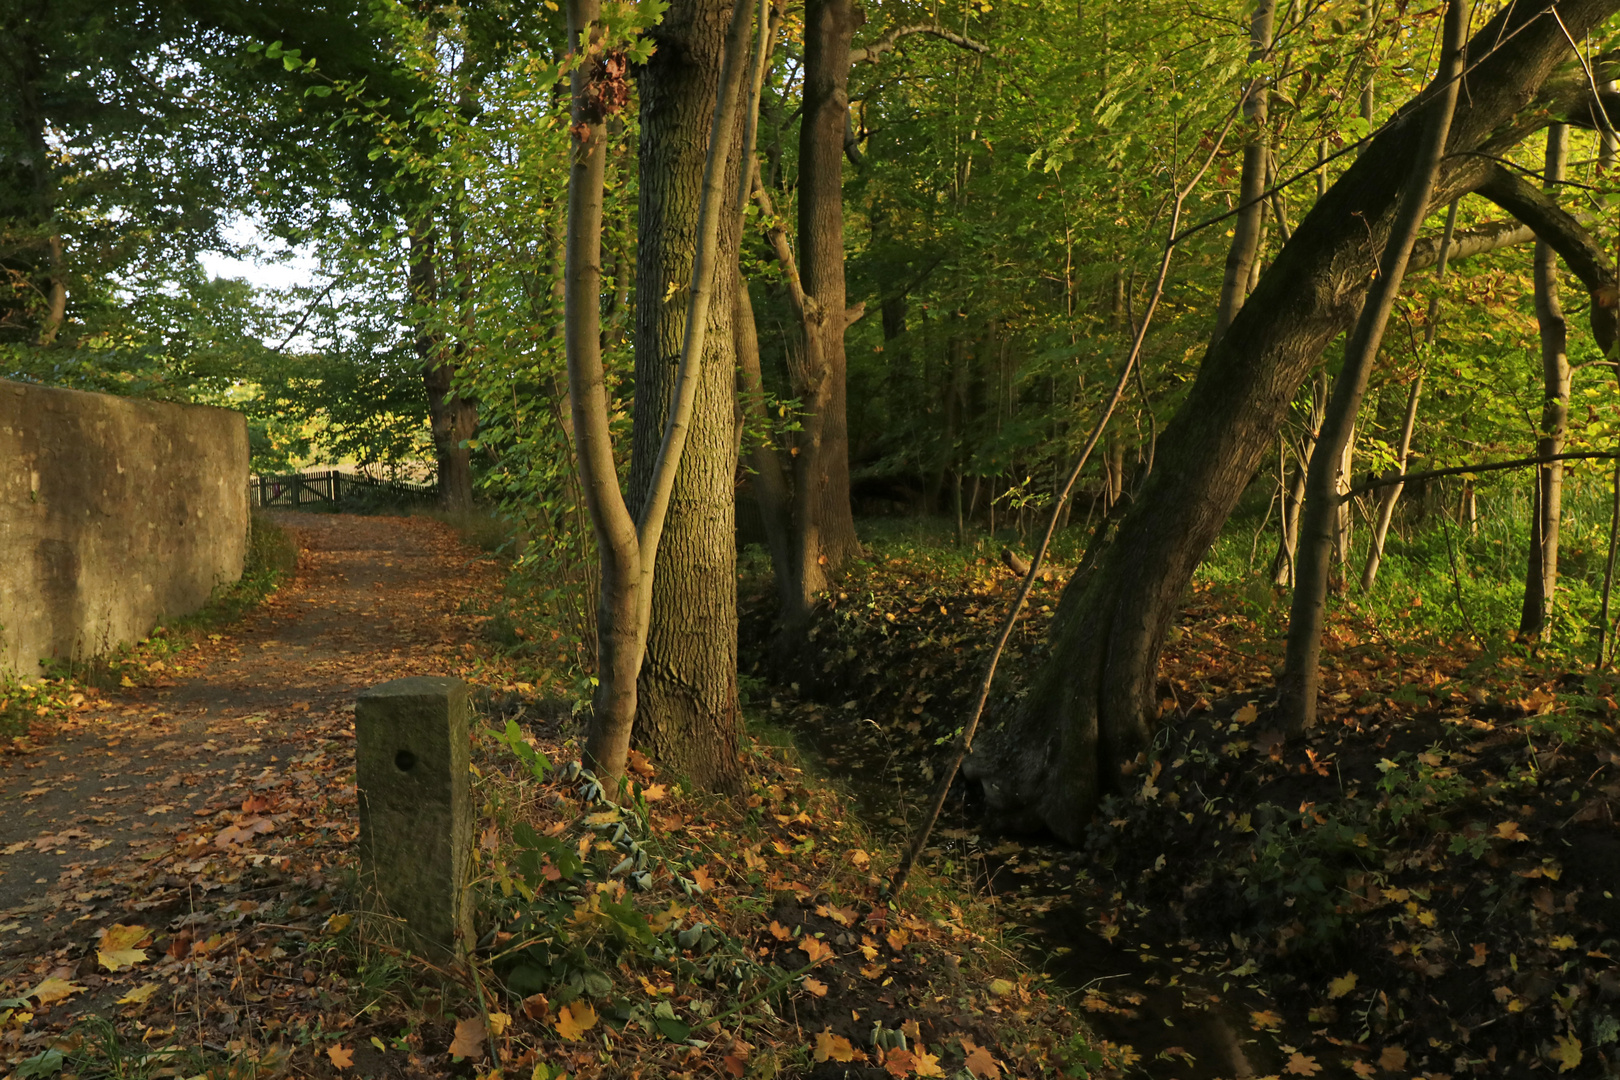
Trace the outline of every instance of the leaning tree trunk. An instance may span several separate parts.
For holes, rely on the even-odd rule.
[[[1232,241],[1226,258],[1224,279],[1219,299],[1214,338],[1223,334],[1244,302],[1261,243],[1264,206],[1263,198],[1268,170],[1269,147],[1266,139],[1269,90],[1265,80],[1255,80],[1249,87],[1242,105],[1246,134],[1239,189],[1239,209],[1234,221]],[[1250,64],[1262,62],[1270,49],[1276,0],[1260,0],[1252,17]]]
[[[1426,214],[1445,147],[1459,88],[1467,13],[1466,0],[1449,0],[1445,15],[1444,41],[1434,92],[1422,106],[1422,135],[1375,278],[1346,348],[1345,358],[1331,395],[1309,471],[1299,541],[1298,568],[1289,625],[1284,676],[1278,686],[1278,711],[1289,738],[1298,738],[1315,725],[1319,680],[1319,659],[1332,549],[1348,478],[1343,475],[1344,458],[1387,322],[1398,298],[1414,242]]]
[[[1327,346],[1353,319],[1393,222],[1398,194],[1415,160],[1420,135],[1409,104],[1375,138],[1299,224],[1221,340],[1209,347],[1194,386],[1160,441],[1158,462],[1093,572],[1070,580],[1053,621],[1045,659],[1022,698],[1010,705],[1000,728],[976,743],[968,774],[983,781],[989,809],[1006,826],[1045,826],[1067,840],[1078,841],[1102,791],[1117,784],[1118,764],[1145,747],[1151,739],[1157,666],[1163,639],[1198,564],[1261,463],[1299,386]],[[1443,205],[1493,176],[1491,156],[1504,154],[1547,121],[1543,107],[1528,108],[1551,73],[1570,59],[1566,30],[1578,40],[1620,7],[1620,0],[1567,0],[1558,4],[1559,20],[1549,17],[1550,0],[1507,6],[1481,28],[1467,96],[1459,103],[1432,205]],[[1587,88],[1562,83],[1556,88],[1570,106],[1586,98]]]
[[[735,423],[735,349],[733,326],[739,217],[729,208],[721,214],[717,271],[691,424],[656,559],[645,655],[639,678],[635,740],[659,761],[707,790],[729,790],[738,786],[740,719],[736,680]],[[635,400],[630,484],[632,513],[640,517],[674,395],[686,324],[686,284],[692,280],[708,136],[715,111],[731,5],[727,0],[677,0],[655,32],[659,46],[641,75],[639,249],[636,277]],[[730,208],[739,156],[733,136],[724,188]]]
[[[1537,242],[1534,259],[1534,300],[1539,329],[1543,375],[1543,410],[1537,456],[1547,458],[1563,452],[1568,420],[1571,372],[1567,356],[1567,325],[1558,296],[1558,255],[1546,242]],[[1539,639],[1545,629],[1557,583],[1563,473],[1563,462],[1551,462],[1536,469],[1528,562],[1519,632],[1522,639]],[[1567,154],[1568,126],[1556,123],[1548,128],[1545,159],[1545,178],[1549,194],[1554,194],[1564,175]]]

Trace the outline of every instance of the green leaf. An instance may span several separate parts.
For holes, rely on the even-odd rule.
[[[326,85],[316,84],[305,89],[305,97],[318,97],[322,98],[330,96],[332,92],[332,88]]]
[[[684,1042],[691,1036],[691,1027],[678,1019],[660,1017],[655,1019],[654,1023],[660,1033],[670,1040],[676,1042]]]

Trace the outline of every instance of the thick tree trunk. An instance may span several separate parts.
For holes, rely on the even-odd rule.
[[[640,671],[635,739],[652,756],[707,790],[734,790],[741,777],[737,757],[740,722],[736,680],[735,475],[735,344],[733,332],[739,218],[733,204],[739,155],[734,149],[726,163],[726,207],[720,218],[717,272],[690,426],[656,560],[644,662]],[[655,32],[659,47],[641,74],[639,248],[636,276],[635,398],[630,483],[632,513],[640,517],[651,484],[673,398],[686,330],[687,284],[693,280],[708,135],[715,112],[732,3],[723,0],[677,0]]]
[[[1543,374],[1543,410],[1537,456],[1550,457],[1563,451],[1568,421],[1571,371],[1567,356],[1567,325],[1558,296],[1558,261],[1556,252],[1545,242],[1536,243],[1533,271],[1535,307],[1539,328]],[[1524,639],[1539,639],[1545,630],[1557,584],[1563,472],[1562,462],[1552,462],[1537,469],[1526,579],[1519,634]],[[1558,183],[1563,180],[1567,155],[1568,126],[1556,123],[1548,129],[1544,173],[1549,194],[1556,195]]]
[[[1267,130],[1269,89],[1264,80],[1258,80],[1250,86],[1242,105],[1246,133],[1239,187],[1239,210],[1234,220],[1233,237],[1226,259],[1225,274],[1218,304],[1214,338],[1222,335],[1243,303],[1251,283],[1251,274],[1257,262],[1262,235],[1264,204],[1262,197],[1265,190],[1269,157]],[[1250,64],[1260,63],[1270,51],[1276,0],[1260,0],[1252,16]]]
[[[1417,158],[1418,125],[1407,120],[1386,126],[1300,223],[1222,339],[1208,350],[1193,388],[1160,440],[1157,463],[1094,572],[1070,579],[1051,627],[1048,655],[1022,699],[1010,706],[1002,728],[976,743],[970,774],[984,782],[989,808],[1005,825],[1045,825],[1064,839],[1079,840],[1101,790],[1118,782],[1118,764],[1147,745],[1157,711],[1154,690],[1163,635],[1177,612],[1191,575],[1259,466],[1298,388],[1325,348],[1354,316],[1391,226],[1399,190]],[[1554,69],[1570,60],[1566,30],[1578,40],[1620,7],[1620,0],[1559,2],[1560,21],[1550,17],[1548,0],[1507,6],[1481,27],[1467,96],[1459,103],[1433,205],[1442,205],[1483,183],[1492,166],[1484,155],[1501,155],[1546,122],[1544,111],[1526,108]]]
[[[812,593],[825,587],[825,575],[835,572],[860,550],[854,527],[850,500],[844,340],[846,303],[843,194],[844,134],[849,105],[848,90],[851,39],[864,16],[851,0],[808,0],[805,13],[803,118],[800,129],[798,243],[802,286],[824,313],[819,376],[824,384],[817,388],[814,438],[802,439],[795,461],[795,485],[806,489],[798,500],[805,519],[796,518],[795,529],[807,534],[795,547],[807,561],[802,572]]]
[[[1446,144],[1459,88],[1468,5],[1466,0],[1448,0],[1445,16],[1444,42],[1433,92],[1421,107],[1421,142],[1401,194],[1398,210],[1379,262],[1378,272],[1347,345],[1344,362],[1334,386],[1308,474],[1305,506],[1301,521],[1295,591],[1291,608],[1284,674],[1278,689],[1278,711],[1289,738],[1299,738],[1315,724],[1319,679],[1319,662],[1335,517],[1347,504],[1341,493],[1348,489],[1348,477],[1342,474],[1344,457],[1387,322],[1398,296],[1412,248],[1428,208]]]

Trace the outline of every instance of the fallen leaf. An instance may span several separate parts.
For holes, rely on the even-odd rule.
[[[1308,1056],[1296,1051],[1291,1056],[1284,1068],[1285,1073],[1306,1076],[1311,1076],[1322,1071],[1322,1067],[1317,1063],[1314,1057]]]
[[[108,971],[117,971],[145,961],[148,957],[145,950],[134,946],[148,939],[151,933],[146,927],[115,924],[102,931],[97,951],[98,963]]]
[[[1581,1041],[1572,1034],[1556,1037],[1550,1056],[1552,1060],[1559,1062],[1559,1074],[1570,1071],[1581,1063],[1583,1057]]]
[[[274,831],[275,825],[272,819],[250,816],[221,830],[214,839],[214,846],[223,849],[233,845],[245,844],[256,835]]]
[[[117,999],[117,1004],[138,1004],[143,1003],[155,993],[161,984],[154,982],[145,984],[130,991],[122,997]]]
[[[883,1068],[891,1075],[897,1077],[904,1077],[910,1075],[915,1071],[917,1064],[917,1058],[909,1051],[903,1048],[893,1048],[886,1053],[883,1060]]]
[[[1486,945],[1482,943],[1475,943],[1471,946],[1473,954],[1472,958],[1468,961],[1468,965],[1474,967],[1481,967],[1485,965],[1488,950]]]
[[[939,1056],[927,1053],[920,1044],[916,1050],[916,1058],[915,1075],[922,1078],[942,1078],[947,1075],[939,1063]]]
[[[663,784],[652,784],[642,789],[642,795],[646,802],[654,802],[662,800],[667,797],[667,787]]]
[[[569,1041],[578,1041],[584,1032],[594,1027],[598,1021],[593,1007],[587,1001],[577,1000],[564,1006],[559,1010],[556,1028],[561,1037]]]
[[[450,1054],[455,1057],[473,1060],[481,1059],[485,1052],[484,1042],[487,1037],[487,1030],[481,1017],[476,1016],[457,1021],[454,1038],[449,1049]]]
[[[841,1062],[849,1062],[854,1060],[855,1052],[853,1046],[846,1037],[831,1034],[830,1029],[825,1029],[815,1036],[814,1058],[818,1063],[830,1060]]]
[[[48,1005],[85,990],[83,986],[72,984],[68,980],[56,977],[49,977],[23,996],[35,998],[40,1005]]]
[[[1510,820],[1497,825],[1496,830],[1498,838],[1513,842],[1529,840],[1528,836],[1521,831],[1517,822]]]
[[[1330,999],[1337,999],[1343,997],[1356,987],[1358,975],[1353,971],[1330,981],[1328,995]]]
[[[1248,724],[1253,722],[1258,716],[1258,711],[1256,706],[1252,702],[1237,710],[1232,717],[1233,722],[1240,724]]]
[[[802,980],[802,985],[808,992],[817,997],[825,997],[828,993],[828,989],[827,985],[813,978],[807,977]]]
[[[976,1047],[967,1057],[964,1063],[964,1068],[980,1080],[997,1080],[1000,1075],[1000,1069],[995,1060],[988,1050],[982,1047]]]
[[[1395,1046],[1386,1046],[1381,1052],[1378,1062],[1379,1067],[1391,1072],[1398,1072],[1404,1069],[1408,1058],[1407,1052],[1402,1048]]]
[[[692,880],[701,892],[708,893],[714,888],[714,880],[706,865],[692,871]]]
[[[801,939],[798,946],[799,950],[805,953],[809,960],[813,963],[818,963],[833,956],[833,950],[822,941],[806,933]]]
[[[341,1070],[353,1066],[353,1048],[345,1048],[340,1045],[335,1045],[327,1048],[327,1055],[333,1066]]]
[[[1274,1030],[1282,1026],[1283,1018],[1278,1014],[1269,1010],[1252,1011],[1250,1015],[1251,1022],[1255,1027],[1267,1030]]]
[[[548,1000],[543,993],[538,993],[523,999],[522,1010],[525,1016],[532,1020],[544,1022],[548,1020],[550,1015],[550,1008]]]
[[[509,1014],[502,1012],[493,1012],[488,1015],[488,1027],[491,1034],[497,1037],[501,1036],[510,1025],[513,1019]]]
[[[767,929],[773,937],[780,941],[788,941],[792,936],[792,931],[773,920],[769,925]]]

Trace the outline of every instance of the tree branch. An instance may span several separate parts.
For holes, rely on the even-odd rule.
[[[1612,460],[1620,458],[1620,454],[1612,452],[1575,452],[1537,457],[1532,457],[1451,467],[1421,472],[1393,473],[1355,485],[1340,497],[1342,501],[1380,488],[1452,476],[1499,471],[1542,465],[1571,460]]]
[[[874,62],[883,55],[893,50],[901,39],[914,34],[926,34],[948,42],[961,48],[981,54],[987,54],[991,51],[989,45],[955,33],[937,24],[915,24],[892,28],[876,40],[864,47],[852,50],[850,56],[851,67],[860,62]]]
[[[1491,165],[1485,180],[1475,191],[1533,229],[1537,237],[1555,250],[1569,268],[1581,281],[1591,296],[1590,319],[1596,343],[1605,356],[1609,355],[1620,337],[1620,295],[1615,268],[1606,254],[1580,222],[1557,204],[1553,199],[1516,174],[1498,165]]]

